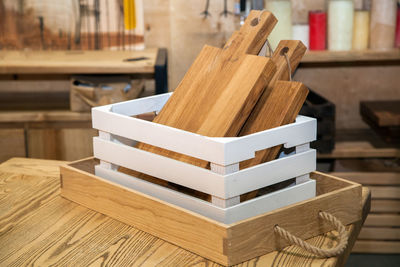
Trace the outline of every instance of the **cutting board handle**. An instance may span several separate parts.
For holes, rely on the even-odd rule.
[[[277,20],[274,15],[270,12],[264,11],[253,10],[246,19],[244,24],[239,31],[235,32],[227,42],[223,49],[225,52],[232,53],[237,55],[244,54],[248,54],[257,55],[260,51],[277,22]]]

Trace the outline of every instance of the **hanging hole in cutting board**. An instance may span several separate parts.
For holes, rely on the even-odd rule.
[[[254,26],[258,25],[259,21],[259,19],[258,18],[255,18],[251,21],[250,25],[253,26]]]

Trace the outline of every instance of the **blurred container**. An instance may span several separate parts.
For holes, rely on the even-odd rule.
[[[355,11],[354,16],[354,22],[353,37],[352,48],[355,50],[365,50],[368,48],[369,36],[370,15],[369,11],[362,10],[358,11]]]
[[[326,12],[322,11],[310,11],[309,14],[309,49],[312,50],[325,50],[326,48]]]
[[[385,50],[393,48],[395,44],[397,5],[396,0],[372,0],[371,5],[371,12],[370,45],[371,49]]]
[[[281,40],[288,40],[292,39],[292,18],[291,1],[287,0],[266,0],[265,5],[265,9],[273,13],[273,15],[277,18],[278,22],[270,35],[268,39],[273,49],[275,49]]]
[[[335,51],[346,51],[351,50],[352,46],[353,29],[354,11],[354,4],[352,0],[330,0],[328,4],[328,49]]]

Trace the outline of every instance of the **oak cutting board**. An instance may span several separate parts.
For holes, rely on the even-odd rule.
[[[235,38],[225,45],[222,49],[209,46],[204,47],[168,101],[154,121],[161,124],[208,136],[218,137],[229,136],[237,136],[245,121],[275,72],[276,68],[271,59],[257,56],[267,37],[276,23],[275,17],[270,13],[265,11],[259,19],[259,11],[252,11]],[[189,157],[142,143],[136,147],[142,149],[200,166],[207,167],[207,162],[198,161]]]
[[[271,59],[265,57],[257,56],[277,21],[271,13],[264,11],[260,17],[260,11],[252,11],[239,31],[222,49],[209,46],[204,47],[170,98],[153,122],[208,136],[220,137],[227,136],[237,136],[245,121],[256,103],[276,71],[275,65]],[[137,148],[166,156],[206,168],[209,162],[196,159],[180,154],[142,143],[138,143]],[[141,173],[139,177],[157,182],[157,180]],[[138,173],[122,168],[119,170],[134,175]]]

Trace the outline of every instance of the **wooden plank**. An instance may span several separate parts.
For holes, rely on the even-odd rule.
[[[257,109],[258,104],[252,113],[241,131],[241,135],[245,135],[269,129],[290,123],[294,121],[304,102],[308,93],[308,89],[301,83],[295,82],[277,81],[271,92],[263,105],[261,110]],[[265,162],[275,159],[279,152],[282,146],[278,146],[264,150],[257,151],[255,157],[240,163],[241,169],[246,168]]]
[[[374,61],[400,61],[400,52],[397,48],[392,50],[384,51],[371,50],[357,51],[307,51],[307,52],[302,60],[302,63],[306,63],[341,62],[351,62]]]
[[[26,157],[25,138],[24,129],[0,129],[0,162],[5,161],[13,157]]]
[[[371,191],[372,199],[400,199],[400,187],[398,186],[369,186],[369,187]]]
[[[61,195],[66,198],[128,224],[134,225],[140,229],[155,235],[171,242],[180,244],[184,247],[196,253],[203,255],[208,255],[209,258],[220,263],[227,263],[227,257],[223,255],[224,246],[223,239],[226,238],[226,231],[224,226],[208,219],[169,204],[144,195],[140,193],[120,187],[108,182],[104,182],[95,176],[72,168],[67,166],[60,167],[62,179]],[[103,201],[93,201],[94,198],[101,199]],[[97,188],[88,192],[87,188]],[[129,193],[129,198],[124,196]]]
[[[57,110],[55,111],[6,111],[0,112],[0,122],[3,123],[28,122],[53,122],[64,121],[79,122],[77,121],[90,122],[91,120],[91,116],[90,112],[86,113],[73,112],[66,110]]]
[[[379,200],[372,200],[371,203],[371,212],[382,213],[396,213],[400,212],[400,201],[398,200],[383,200],[377,199]]]
[[[60,197],[59,192],[60,181],[58,171],[59,161],[14,158],[0,165],[0,183],[10,189],[2,192],[2,200],[0,204],[0,217],[2,233],[0,237],[0,264],[6,266],[36,264],[42,266],[85,266],[89,265],[132,266],[136,265],[183,266],[191,266],[204,265],[212,267],[216,267],[220,265],[135,228]],[[351,249],[353,243],[349,243],[345,253],[337,257],[333,257],[328,259],[315,257],[296,246],[291,246],[279,251],[275,251],[252,259],[241,265],[258,266],[292,265],[319,266],[342,266],[347,254]],[[306,241],[318,247],[329,248],[335,246],[336,232],[330,232]],[[357,236],[357,230],[351,225],[346,228],[351,239]],[[363,187],[363,204],[368,197]],[[98,255],[108,255],[103,258]]]
[[[365,226],[375,226],[386,227],[384,226],[390,227],[395,226],[399,227],[400,225],[400,215],[396,214],[376,214],[373,213],[369,214],[365,222]]]
[[[257,255],[257,253],[267,252],[274,249],[287,246],[287,242],[275,234],[273,228],[277,224],[284,228],[290,229],[291,233],[302,238],[316,236],[320,229],[322,232],[333,229],[329,224],[321,224],[321,221],[313,218],[318,218],[318,211],[323,210],[328,212],[339,218],[342,223],[347,224],[360,220],[362,211],[361,206],[361,186],[353,185],[321,195],[317,196],[316,201],[312,200],[305,201],[268,213],[268,215],[261,216],[248,220],[234,224],[230,227],[228,232],[229,242],[226,246],[226,253],[231,258],[233,263],[241,259],[250,259]],[[322,174],[315,172],[311,178],[317,179],[317,188],[321,180],[334,180]],[[342,179],[338,181],[345,183]],[[335,206],[330,204],[335,202]],[[292,218],[296,218],[295,222]]]
[[[16,158],[12,158],[0,164],[0,170],[1,172],[17,174],[19,175],[46,176],[59,177],[60,172],[59,171],[59,165],[67,163],[63,161],[59,161],[36,159]]]
[[[61,194],[65,197],[143,230],[205,256],[217,262],[229,265],[264,254],[287,244],[282,242],[276,243],[270,228],[274,226],[273,222],[285,225],[304,238],[317,235],[322,231],[328,231],[333,228],[328,224],[321,225],[319,220],[310,220],[311,216],[317,218],[318,210],[326,210],[336,216],[345,224],[360,220],[362,216],[361,197],[362,191],[360,185],[338,178],[327,176],[317,172],[312,175],[318,181],[320,196],[246,220],[230,225],[221,224],[164,202],[103,180],[91,174],[66,166],[61,168],[62,182]],[[305,222],[294,225],[287,225],[287,221],[293,221],[293,214]],[[87,190],[90,188],[96,188],[96,190]],[[244,247],[247,251],[239,249]]]
[[[173,127],[211,136],[236,136],[238,129],[231,129],[232,119],[245,120],[254,103],[241,108],[244,104],[236,98],[244,98],[250,102],[256,101],[263,88],[267,84],[274,71],[273,64],[264,58],[251,56],[257,54],[277,21],[269,12],[265,13],[260,23],[255,26],[251,26],[251,21],[258,18],[259,11],[253,11],[250,15],[241,29],[241,34],[233,41],[225,46],[224,50],[214,48],[206,46],[199,55],[169,100],[154,121],[158,123],[168,125]],[[219,132],[218,128],[209,126],[215,124],[213,116],[221,114],[222,107],[228,108],[223,114],[227,121],[227,129]],[[230,102],[231,106],[238,106],[243,118],[238,118],[236,111],[231,118],[227,113],[233,109],[226,106],[226,102]],[[251,67],[250,64],[257,64],[261,69],[261,73],[255,66]],[[261,74],[266,80],[262,82],[258,80]],[[250,75],[249,69],[254,69],[255,73]],[[245,81],[240,80],[246,76]],[[246,87],[243,83],[249,83]],[[239,89],[244,85],[245,89]],[[225,120],[219,117],[219,121]],[[229,61],[232,57],[234,62]],[[233,76],[237,80],[232,80]],[[255,93],[251,94],[254,89]]]
[[[219,137],[237,135],[259,97],[275,72],[275,66],[271,60],[264,57],[255,56],[264,44],[276,21],[272,14],[268,12],[264,13],[258,24],[258,17],[259,11],[252,11],[236,38],[227,43],[223,49],[205,46],[179,85],[153,122],[208,136]],[[163,155],[199,166],[207,167],[208,162],[199,160],[168,151],[145,144],[139,143],[137,147],[144,150]]]
[[[393,158],[400,157],[400,149],[393,147],[375,147],[368,141],[358,140],[360,141],[339,141],[335,143],[335,148],[331,153],[327,154],[318,154],[318,158],[322,159],[343,158]]]
[[[0,74],[55,74],[59,73],[68,74],[99,74],[122,73],[132,74],[133,73],[154,73],[154,68],[157,52],[157,48],[150,48],[140,51],[0,51]],[[132,61],[125,61],[123,60],[134,58],[140,58],[143,57],[147,59]]]
[[[41,80],[0,80],[0,93],[69,93],[70,87],[70,80],[46,80],[41,77]]]
[[[289,76],[287,63],[282,51],[286,51],[288,57],[290,62],[292,73],[294,72],[306,50],[303,44],[299,41],[281,41],[274,53],[272,58],[277,67],[277,71],[273,78],[264,92],[261,96],[248,119],[240,132],[240,136],[243,136],[289,123],[293,122],[301,108],[305,100],[309,90],[303,85],[299,83],[285,83],[279,80],[289,80]],[[240,165],[242,168],[251,166],[274,159],[279,151],[280,146],[257,152],[255,158]]]
[[[332,172],[331,175],[344,178],[364,185],[400,185],[400,173],[398,172]]]
[[[393,228],[373,227],[368,227],[364,226],[361,230],[358,239],[361,240],[400,240],[400,228]]]
[[[360,102],[360,111],[362,116],[364,116],[377,126],[379,127],[400,126],[400,100],[390,100],[386,101],[364,101]]]
[[[400,253],[400,241],[387,241],[357,240],[352,250],[353,253]]]

